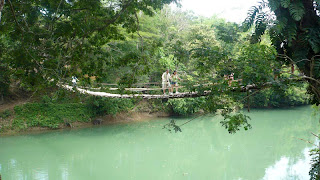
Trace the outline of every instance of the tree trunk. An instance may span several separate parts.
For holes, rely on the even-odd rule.
[[[5,0],[0,0],[0,23],[1,21],[1,16],[2,12],[5,2]]]
[[[314,1],[310,0],[302,0],[302,3],[304,7],[305,13],[301,21],[297,22],[297,28],[298,28],[296,36],[296,40],[294,40],[292,47],[291,58],[294,52],[299,52],[300,49],[309,49],[307,55],[306,53],[306,58],[310,60],[309,61],[305,61],[305,63],[298,63],[296,64],[301,72],[307,76],[311,77],[305,80],[307,80],[309,84],[309,85],[308,89],[309,93],[313,95],[312,102],[310,103],[320,104],[320,80],[319,78],[315,76],[315,71],[316,71],[314,66],[315,62],[318,59],[314,56],[319,55],[319,53],[314,52],[310,44],[311,43],[302,43],[306,35],[308,35],[306,29],[315,29],[319,28],[319,23],[317,23],[319,19],[319,17],[314,9]],[[300,59],[293,59],[296,61],[302,60]]]
[[[4,103],[4,98],[2,93],[1,96],[0,105]]]
[[[312,100],[311,103],[314,104],[319,105],[320,103],[320,84],[317,82],[311,80],[307,80],[309,81],[309,86],[308,91],[312,93],[311,94],[315,95],[314,96],[311,100]]]

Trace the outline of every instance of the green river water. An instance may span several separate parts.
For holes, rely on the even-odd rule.
[[[3,180],[125,180],[129,179],[140,180],[231,180],[259,180],[296,179],[301,180],[308,179],[310,157],[308,156],[311,145],[298,139],[299,138],[315,142],[316,138],[309,133],[312,132],[318,133],[318,120],[311,115],[313,111],[310,106],[290,109],[274,110],[254,110],[250,113],[253,129],[246,131],[241,131],[233,135],[229,134],[220,124],[221,117],[203,117],[182,126],[182,133],[172,133],[161,128],[164,124],[168,123],[169,119],[157,119],[146,122],[139,122],[67,131],[7,137],[0,137],[0,173]],[[189,119],[177,119],[177,124],[181,124]]]

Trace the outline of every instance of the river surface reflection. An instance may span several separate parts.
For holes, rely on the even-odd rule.
[[[95,180],[113,179],[118,180],[135,179],[140,180],[147,179],[158,180],[201,179],[234,180],[245,179],[252,180],[261,179],[265,180],[290,179],[309,179],[308,173],[310,166],[309,150],[313,147],[299,138],[314,142],[317,140],[310,132],[318,133],[318,122],[312,115],[312,110],[310,106],[290,109],[274,110],[255,110],[249,113],[253,129],[230,135],[220,124],[221,117],[206,116],[182,126],[182,133],[172,133],[162,129],[163,124],[168,123],[169,119],[158,119],[150,121],[68,131],[0,138],[0,172],[3,180],[86,180],[90,179]],[[189,118],[177,119],[178,124],[184,123]]]

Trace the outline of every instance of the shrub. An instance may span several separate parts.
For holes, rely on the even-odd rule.
[[[295,86],[277,87],[273,87],[263,90],[259,93],[255,94],[251,100],[250,104],[252,107],[256,107],[260,108],[265,107],[283,107],[294,106],[305,105],[309,103],[309,95],[307,95],[306,85],[302,85],[300,86]]]
[[[10,110],[6,110],[0,113],[0,118],[5,119],[12,115],[12,112]]]
[[[22,129],[29,127],[36,127],[34,126],[53,128],[58,128],[59,124],[63,123],[66,120],[70,122],[80,121],[82,122],[86,122],[90,121],[90,113],[87,108],[84,104],[72,103],[65,104],[43,103],[28,103],[28,104],[17,106],[14,109],[16,116],[12,123],[13,128]]]
[[[100,97],[90,96],[86,103],[86,106],[90,112],[91,115],[94,116],[99,116],[107,114],[111,114],[114,115],[119,112],[126,111],[133,108],[135,104],[135,100],[133,99],[126,99],[108,98]]]
[[[187,116],[185,115],[190,115],[198,112],[202,109],[201,108],[205,102],[204,98],[200,98],[195,98],[177,99],[169,99],[168,104],[168,106],[170,106],[171,111],[173,114]]]

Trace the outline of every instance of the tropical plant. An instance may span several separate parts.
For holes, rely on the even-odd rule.
[[[247,30],[254,26],[254,32],[252,35],[252,42],[258,42],[263,34],[268,30],[273,44],[276,48],[278,53],[278,60],[288,64],[295,64],[304,76],[299,77],[306,80],[309,84],[309,92],[313,94],[313,102],[319,104],[320,102],[320,60],[319,56],[320,50],[320,18],[319,14],[320,2],[319,0],[297,0],[293,1],[287,0],[269,0],[268,2],[263,1],[257,6],[252,7],[249,11],[248,16],[243,24],[244,29]]]

